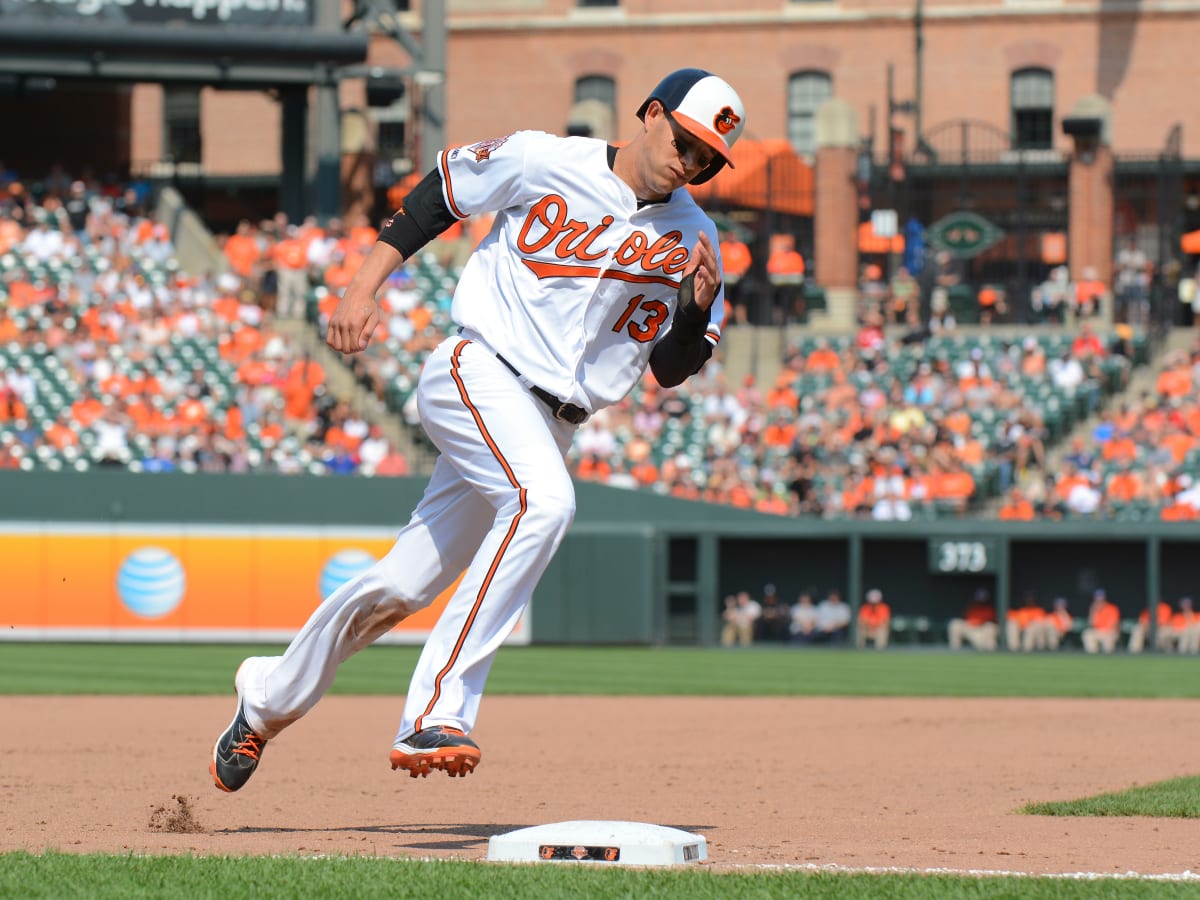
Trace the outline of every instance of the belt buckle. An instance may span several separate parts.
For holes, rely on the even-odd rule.
[[[582,409],[566,402],[559,401],[553,412],[555,420],[562,421],[574,425],[580,424],[586,419],[586,415],[580,418],[578,414]]]

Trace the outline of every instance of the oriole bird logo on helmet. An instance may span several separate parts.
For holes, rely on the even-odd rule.
[[[715,115],[713,126],[716,131],[722,135],[727,134],[735,129],[740,120],[733,110],[730,106],[725,106]]]

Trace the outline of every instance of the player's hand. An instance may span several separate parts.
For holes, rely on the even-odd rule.
[[[346,294],[341,298],[329,322],[326,339],[327,345],[339,352],[349,354],[357,353],[367,348],[380,319],[378,303],[371,297],[348,289]]]
[[[701,310],[708,310],[714,301],[716,292],[721,280],[715,251],[708,235],[701,231],[697,244],[693,249],[688,265],[684,272],[685,276],[695,273],[694,290],[694,301]]]

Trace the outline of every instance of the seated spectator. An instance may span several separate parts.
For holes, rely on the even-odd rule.
[[[994,651],[997,647],[999,629],[996,612],[990,593],[987,589],[981,588],[975,591],[973,598],[961,618],[952,618],[948,623],[948,641],[951,650],[961,649],[964,640],[977,650],[984,651]]]
[[[1174,643],[1177,636],[1174,631],[1173,624],[1173,618],[1174,612],[1168,603],[1161,601],[1157,604],[1156,617],[1156,633],[1155,648],[1161,651],[1170,649]],[[1143,609],[1140,614],[1129,636],[1128,649],[1129,653],[1141,653],[1145,648],[1150,628],[1149,609]]]
[[[734,595],[726,596],[723,614],[723,626],[720,639],[722,646],[730,647],[735,645],[749,646],[753,640],[755,624],[761,613],[761,606],[745,590]]]
[[[790,610],[787,605],[780,600],[775,584],[767,584],[764,588],[760,608],[760,612],[755,628],[757,640],[776,642],[785,642],[789,639]]]
[[[817,605],[817,627],[815,640],[825,643],[841,643],[847,635],[851,621],[851,610],[841,597],[840,592],[835,589],[830,591]]]
[[[997,513],[998,519],[1008,521],[1028,521],[1035,519],[1035,511],[1033,505],[1020,487],[1013,487],[1005,501]]]
[[[790,638],[793,643],[805,644],[813,642],[818,625],[818,612],[811,593],[806,591],[800,594],[791,610],[791,618],[789,628]]]
[[[1175,636],[1175,650],[1181,654],[1200,654],[1200,614],[1195,610],[1191,597],[1183,595],[1178,602],[1179,609],[1172,617],[1172,629]]]
[[[1040,639],[1033,639],[1041,647],[1048,650],[1056,650],[1060,645],[1064,637],[1074,629],[1074,617],[1069,613],[1067,599],[1061,596],[1054,599],[1052,610],[1030,627],[1040,632]]]
[[[882,592],[876,588],[867,592],[865,602],[859,607],[855,639],[856,648],[863,649],[869,643],[879,650],[886,649],[890,633],[891,613],[889,605],[884,602]]]
[[[1028,652],[1035,650],[1046,649],[1045,632],[1042,626],[1047,613],[1038,603],[1036,595],[1033,591],[1026,591],[1023,596],[1021,606],[1008,610],[1006,626],[1006,645],[1008,650],[1013,651],[1021,650]]]
[[[1092,655],[1101,652],[1112,654],[1115,650],[1120,634],[1121,615],[1119,608],[1107,598],[1106,591],[1101,588],[1094,591],[1088,618],[1088,623],[1081,635],[1084,650]]]

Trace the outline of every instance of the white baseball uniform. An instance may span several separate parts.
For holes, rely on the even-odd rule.
[[[717,247],[716,228],[682,188],[663,202],[640,204],[629,186],[610,170],[606,142],[526,131],[439,154],[444,203],[456,217],[496,210],[494,226],[466,264],[455,292],[452,315],[462,330],[442,343],[425,362],[417,393],[421,422],[440,452],[427,491],[386,557],[330,594],[282,656],[247,659],[239,675],[246,717],[255,731],[268,740],[311,708],[332,682],[337,665],[446,590],[465,569],[465,574],[425,645],[409,688],[396,742],[423,728],[442,724],[471,732],[494,655],[519,618],[575,514],[574,490],[564,459],[576,426],[557,417],[531,387],[592,413],[623,398],[644,374],[652,348],[670,329],[683,270],[702,230]],[[716,346],[724,313],[724,294],[718,288],[704,339]]]

